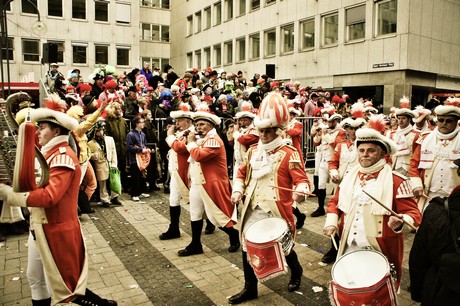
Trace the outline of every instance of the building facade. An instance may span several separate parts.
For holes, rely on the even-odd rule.
[[[178,72],[193,67],[203,69],[208,66],[229,72],[243,71],[249,80],[256,73],[266,74],[267,65],[274,65],[274,78],[289,81],[299,80],[302,85],[342,91],[356,99],[362,96],[372,98],[377,104],[383,103],[385,110],[395,104],[403,95],[411,96],[413,104],[423,104],[434,94],[460,92],[460,32],[455,30],[460,28],[460,2],[452,0],[341,0],[207,0],[203,1],[175,0],[172,9],[173,23],[171,23],[171,61]]]

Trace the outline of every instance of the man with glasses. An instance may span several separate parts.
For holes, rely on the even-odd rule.
[[[418,206],[422,212],[425,208],[426,199],[437,197],[447,197],[452,191],[454,187],[460,184],[460,179],[456,174],[458,166],[453,162],[460,157],[460,141],[458,121],[460,117],[460,107],[456,106],[460,104],[460,98],[449,97],[444,105],[437,106],[434,111],[437,116],[436,128],[431,132],[427,134],[419,141],[420,145],[416,149],[411,160],[409,174],[414,194],[418,199]]]
[[[138,202],[141,198],[145,198],[150,197],[150,194],[145,193],[141,192],[146,189],[145,182],[142,177],[140,166],[138,161],[137,154],[141,153],[145,155],[150,154],[151,150],[147,146],[146,137],[142,130],[144,127],[144,120],[140,117],[135,117],[132,121],[133,128],[127,136],[127,146],[129,154],[130,169],[131,177],[131,195],[133,201]]]

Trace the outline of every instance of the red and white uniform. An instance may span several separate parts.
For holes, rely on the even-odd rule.
[[[390,214],[384,209],[370,199],[363,191],[364,190],[374,196],[389,208],[399,214],[403,214],[404,220],[417,226],[421,223],[421,216],[411,191],[409,181],[397,172],[392,172],[390,165],[384,165],[382,169],[372,173],[362,173],[359,164],[351,170],[328,205],[325,226],[334,226],[339,228],[341,239],[338,256],[357,249],[371,249],[379,251],[387,257],[390,264],[394,264],[397,275],[396,287],[398,287],[401,279],[404,239],[402,231],[393,231],[388,225]],[[389,191],[386,186],[394,186]]]
[[[343,142],[337,145],[331,158],[328,166],[329,172],[331,176],[338,176],[340,182],[346,173],[347,174],[352,167],[358,164],[357,151],[353,141],[348,139]]]
[[[245,197],[245,199],[241,217],[242,223],[241,227],[244,232],[245,226],[255,220],[252,216],[257,209],[264,211],[260,213],[255,213],[257,220],[272,214],[285,219],[289,227],[294,234],[296,229],[292,207],[293,202],[292,195],[292,191],[288,191],[271,187],[276,186],[309,192],[309,182],[296,149],[285,144],[280,138],[279,145],[271,150],[266,151],[260,148],[260,144],[249,149],[243,165],[239,169],[237,178],[234,183],[233,192],[241,192]]]
[[[68,135],[54,137],[42,150],[50,169],[49,185],[31,192],[27,200],[27,206],[31,208],[30,228],[35,237],[29,235],[29,261],[27,273],[32,293],[32,299],[37,300],[48,298],[50,288],[52,299],[58,303],[76,295],[84,295],[85,293],[88,271],[88,264],[86,254],[86,249],[77,214],[77,203],[81,172],[79,160],[66,141]]]
[[[170,188],[170,206],[179,206],[182,198],[183,204],[189,203],[189,162],[188,160],[190,155],[186,146],[186,137],[183,132],[178,132],[174,135],[167,136],[166,141],[171,148],[168,153],[168,169],[171,175]],[[186,130],[194,131],[194,127],[193,126]]]
[[[186,147],[190,154],[190,176],[191,180],[190,195],[190,207],[191,221],[196,221],[201,220],[205,211],[208,218],[213,224],[219,227],[231,227],[236,224],[236,208],[231,201],[231,188],[228,176],[225,147],[223,142],[214,128],[208,132],[204,138],[200,138],[195,142],[188,143]]]
[[[233,140],[228,143],[234,146],[234,157],[235,163],[234,161],[233,177],[236,178],[238,170],[242,163],[247,151],[250,146],[255,144],[258,142],[259,138],[258,132],[253,123],[245,128],[241,128],[233,133]]]
[[[390,134],[390,138],[397,143],[398,147],[398,152],[392,156],[392,166],[394,170],[406,176],[408,175],[410,165],[410,161],[413,153],[417,146],[416,142],[420,134],[420,133],[412,129],[412,125],[408,125],[408,127],[404,129],[398,128],[397,130]]]
[[[303,135],[303,124],[297,120],[293,118],[289,123],[287,128],[285,132],[286,134],[286,138],[292,140],[292,146],[297,149],[298,152],[302,163],[304,162],[301,145],[302,144],[301,140]]]

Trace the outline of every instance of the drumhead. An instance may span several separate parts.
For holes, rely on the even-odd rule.
[[[387,258],[382,253],[372,250],[358,250],[346,254],[337,259],[336,263],[333,266],[331,272],[333,281],[342,286],[349,289],[367,287],[375,284],[384,278],[384,276],[390,272],[389,264]]]
[[[277,217],[270,217],[264,219],[258,220],[254,222],[248,226],[245,232],[245,239],[251,242],[256,243],[264,243],[276,240],[284,234],[288,229],[287,223],[284,219]]]

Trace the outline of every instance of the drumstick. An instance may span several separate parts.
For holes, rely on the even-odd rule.
[[[395,212],[391,209],[387,207],[382,203],[363,189],[362,191],[373,200],[382,207],[386,209],[387,211],[391,213],[392,216],[396,217],[401,220],[404,221],[402,222],[411,228],[411,229],[416,230],[416,227],[415,227],[411,224],[406,221],[402,218]]]
[[[432,198],[423,193],[420,195],[430,201],[432,200]]]
[[[333,245],[336,251],[337,249],[338,251],[338,248],[337,244],[335,240],[335,234],[337,233],[334,233],[334,234],[330,236],[332,240]]]
[[[296,190],[283,187],[276,186],[270,185],[268,186],[274,188],[275,188],[288,191],[295,192],[306,195],[311,196],[315,196],[315,194],[308,193],[300,191],[298,191]]]

